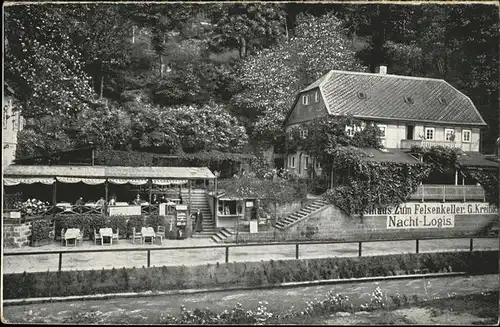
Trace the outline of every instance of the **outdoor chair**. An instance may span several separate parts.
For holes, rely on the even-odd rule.
[[[135,243],[135,239],[140,239],[142,245],[143,242],[143,240],[142,233],[140,232],[136,232],[136,228],[134,227],[133,226],[132,233],[132,242]]]
[[[164,226],[158,226],[157,228],[157,232],[155,233],[155,237],[158,238],[160,238],[160,244],[162,244],[163,239],[165,236],[165,231],[166,231]]]
[[[100,241],[102,245],[103,240],[102,236],[94,229],[94,244],[97,244],[97,240],[101,240]]]
[[[83,239],[84,233],[82,228],[78,229],[80,230],[80,232],[76,240],[76,243],[77,245],[82,243],[83,241]]]
[[[118,242],[119,236],[119,230],[117,227],[116,233],[113,233],[112,239],[115,240],[117,241],[115,242]]]

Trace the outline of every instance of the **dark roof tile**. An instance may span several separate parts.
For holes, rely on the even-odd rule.
[[[300,92],[311,90],[319,86],[324,96],[329,113],[333,115],[348,114],[356,117],[365,118],[447,123],[452,124],[485,126],[486,124],[470,99],[462,93],[443,80],[436,79],[386,74],[375,74],[332,70]],[[358,92],[364,92],[367,96],[366,100],[358,98]],[[413,98],[413,104],[405,102],[405,97]],[[445,99],[445,103],[440,103],[439,98]]]

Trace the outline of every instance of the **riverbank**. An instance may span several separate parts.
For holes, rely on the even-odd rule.
[[[307,308],[308,303],[324,300],[329,292],[348,297],[353,305],[358,307],[371,302],[372,294],[379,288],[381,292],[389,297],[405,296],[412,304],[389,310],[375,310],[370,312],[360,309],[355,313],[330,314],[297,317],[293,318],[293,323],[320,324],[355,324],[359,321],[379,321],[384,325],[392,319],[398,324],[410,324],[421,314],[440,323],[451,324],[456,320],[460,324],[469,325],[473,323],[489,324],[498,312],[498,298],[499,276],[496,274],[479,276],[442,278],[436,279],[396,280],[365,283],[352,283],[283,289],[234,291],[183,295],[163,296],[144,298],[129,298],[32,304],[3,307],[3,319],[10,323],[29,323],[58,324],[62,323],[113,324],[153,324],[164,323],[167,316],[180,317],[182,306],[191,311],[207,309],[216,313],[221,313],[225,310],[231,311],[240,302],[244,311],[250,310],[256,313],[264,300],[268,302],[266,311],[275,314],[289,311],[300,312]]]

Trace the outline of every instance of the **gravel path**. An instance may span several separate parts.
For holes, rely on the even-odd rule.
[[[147,249],[159,249],[159,245],[148,245],[132,244],[130,240],[120,240],[118,244],[113,244],[112,249],[130,249],[135,248],[141,251],[128,252],[98,253],[65,253],[63,257],[62,270],[110,269],[114,267],[121,268],[141,267],[147,265]],[[151,265],[158,266],[198,265],[225,261],[225,248],[216,249],[190,249],[151,251]],[[235,248],[229,248],[229,261],[252,261],[288,259],[295,259],[295,244],[285,245],[254,246]],[[3,274],[15,273],[58,270],[58,254],[39,254],[41,255],[17,256],[3,256]],[[346,244],[324,244],[300,245],[300,258],[350,257],[358,255],[358,243],[348,243]],[[363,256],[392,254],[415,253],[415,241],[392,241],[390,242],[373,242],[363,243],[362,250]],[[446,240],[421,240],[419,246],[421,252],[469,251],[469,239],[448,239]],[[4,253],[11,253],[27,251],[63,251],[103,249],[89,241],[75,248],[66,248],[57,243],[37,248],[4,249]],[[164,240],[162,247],[197,246],[217,245],[208,239],[190,239],[188,240]],[[474,239],[474,250],[499,250],[499,239]]]

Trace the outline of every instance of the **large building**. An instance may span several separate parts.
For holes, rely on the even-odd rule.
[[[441,146],[457,148],[461,149],[469,161],[471,156],[475,162],[483,159],[480,154],[481,146],[480,137],[482,127],[486,129],[487,125],[469,97],[459,91],[444,80],[387,74],[386,66],[380,66],[377,73],[367,73],[332,70],[304,89],[297,96],[295,102],[285,120],[285,131],[287,132],[317,118],[328,116],[348,115],[363,121],[373,121],[380,129],[382,133],[381,141],[384,148],[395,153],[403,153],[415,145],[424,147]],[[286,155],[285,167],[304,177],[308,176],[307,169],[311,165],[320,168],[304,151],[299,151]],[[349,136],[354,134],[353,126],[346,126],[346,132]],[[306,134],[308,130],[301,130],[301,133]]]

